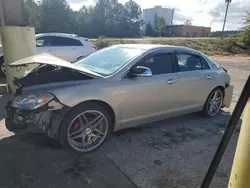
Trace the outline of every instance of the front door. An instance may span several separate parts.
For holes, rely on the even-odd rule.
[[[152,73],[152,77],[137,77],[135,78],[125,77],[121,82],[123,90],[120,97],[123,99],[120,105],[121,115],[121,123],[132,123],[138,121],[145,120],[151,118],[160,116],[171,112],[176,109],[176,101],[178,104],[178,100],[175,98],[176,86],[177,77],[174,71],[173,53],[156,53],[158,54],[153,54],[145,58],[134,66],[143,66],[151,69]]]

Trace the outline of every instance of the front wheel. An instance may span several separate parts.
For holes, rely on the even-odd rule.
[[[61,126],[60,136],[60,140],[62,145],[75,151],[85,153],[90,152],[100,147],[103,143],[111,130],[111,119],[109,114],[106,109],[99,105],[94,103],[86,103],[78,106],[72,109],[66,116]]]
[[[223,90],[219,88],[217,88],[213,90],[209,95],[203,108],[203,114],[208,117],[213,117],[217,115],[220,111],[223,103],[224,97]]]

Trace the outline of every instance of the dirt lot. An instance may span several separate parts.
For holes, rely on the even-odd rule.
[[[34,134],[28,133],[24,135],[18,136],[13,135],[4,128],[3,111],[3,104],[4,98],[0,97],[0,188],[55,188],[106,187],[110,188],[115,187],[172,188],[194,188],[199,186],[202,180],[228,121],[232,110],[224,109],[220,116],[210,119],[204,119],[197,114],[193,114],[167,120],[141,127],[120,132],[113,134],[100,150],[87,155],[80,155],[73,153],[66,152],[58,143],[39,134]],[[233,100],[233,107],[239,96],[245,81],[250,72],[250,58],[217,58],[218,62],[227,68],[232,78],[232,82],[235,86],[235,90]],[[225,154],[213,182],[211,187],[220,188],[227,187],[227,183],[229,176],[239,130],[237,129]]]

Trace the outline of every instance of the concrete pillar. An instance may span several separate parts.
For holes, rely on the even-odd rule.
[[[31,70],[36,66],[34,65],[30,65],[26,67],[10,68],[8,65],[16,61],[36,54],[35,29],[31,27],[6,26],[2,26],[0,30],[1,30],[1,38],[3,47],[4,61],[4,62],[6,66],[6,73],[7,83],[9,87],[10,91],[13,91],[14,87],[13,81],[16,76],[16,78],[23,77],[27,71]]]

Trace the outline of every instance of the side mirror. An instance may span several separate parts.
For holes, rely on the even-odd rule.
[[[139,66],[132,68],[130,71],[131,75],[135,77],[150,77],[152,76],[152,72],[149,68],[141,66]]]

